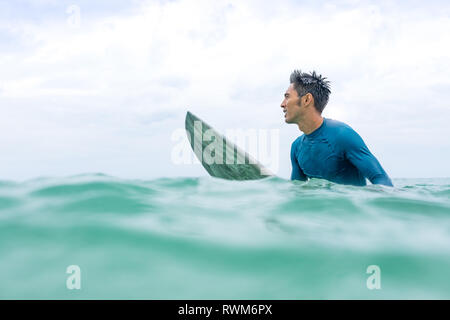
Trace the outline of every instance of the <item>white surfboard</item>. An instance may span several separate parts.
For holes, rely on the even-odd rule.
[[[245,152],[240,149],[233,143],[229,141],[210,126],[190,112],[186,112],[185,127],[190,144],[196,156],[210,175],[216,177],[231,180],[253,180],[265,178],[273,175],[270,171]]]

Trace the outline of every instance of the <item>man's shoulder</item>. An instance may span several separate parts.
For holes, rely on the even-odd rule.
[[[326,122],[327,128],[333,135],[335,137],[338,139],[345,139],[350,138],[357,134],[357,132],[349,125],[341,121],[336,120],[332,119],[326,118]]]
[[[341,121],[328,118],[325,118],[326,124],[328,129],[339,131],[339,132],[354,131],[349,125]]]
[[[336,142],[340,145],[345,148],[347,147],[358,146],[362,143],[364,143],[360,135],[349,125],[341,121],[329,119],[327,119],[327,127],[329,127],[331,132],[334,137]]]

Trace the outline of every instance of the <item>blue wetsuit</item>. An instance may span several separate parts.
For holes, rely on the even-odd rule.
[[[336,183],[362,186],[366,185],[366,177],[372,184],[381,184],[389,186],[393,186],[392,182],[378,161],[369,150],[360,136],[349,126],[344,123],[335,120],[324,118],[322,125],[310,134],[304,134],[296,139],[293,143],[291,149],[292,175],[291,180],[307,180],[307,178],[317,178],[326,179]]]

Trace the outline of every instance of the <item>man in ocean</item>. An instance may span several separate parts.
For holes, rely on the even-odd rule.
[[[295,70],[290,77],[290,84],[284,96],[281,106],[285,114],[285,123],[295,123],[304,134],[297,138],[292,144],[291,151],[292,173],[291,180],[306,180],[310,178],[319,178],[328,180],[336,183],[360,186],[366,185],[366,178],[373,184],[380,184],[393,187],[391,180],[378,161],[369,150],[360,136],[349,126],[342,122],[322,117],[322,113],[329,99],[330,89],[329,81],[314,71],[310,74]]]

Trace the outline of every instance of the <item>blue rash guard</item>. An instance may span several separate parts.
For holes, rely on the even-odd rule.
[[[392,182],[378,161],[369,150],[360,136],[349,126],[341,122],[323,117],[323,122],[321,126],[308,135],[304,134],[296,139],[293,143],[291,149],[292,175],[291,180],[307,180],[307,178],[319,178],[328,180],[336,183],[360,186],[366,185],[366,177],[372,184],[380,184],[388,186],[393,186]]]

